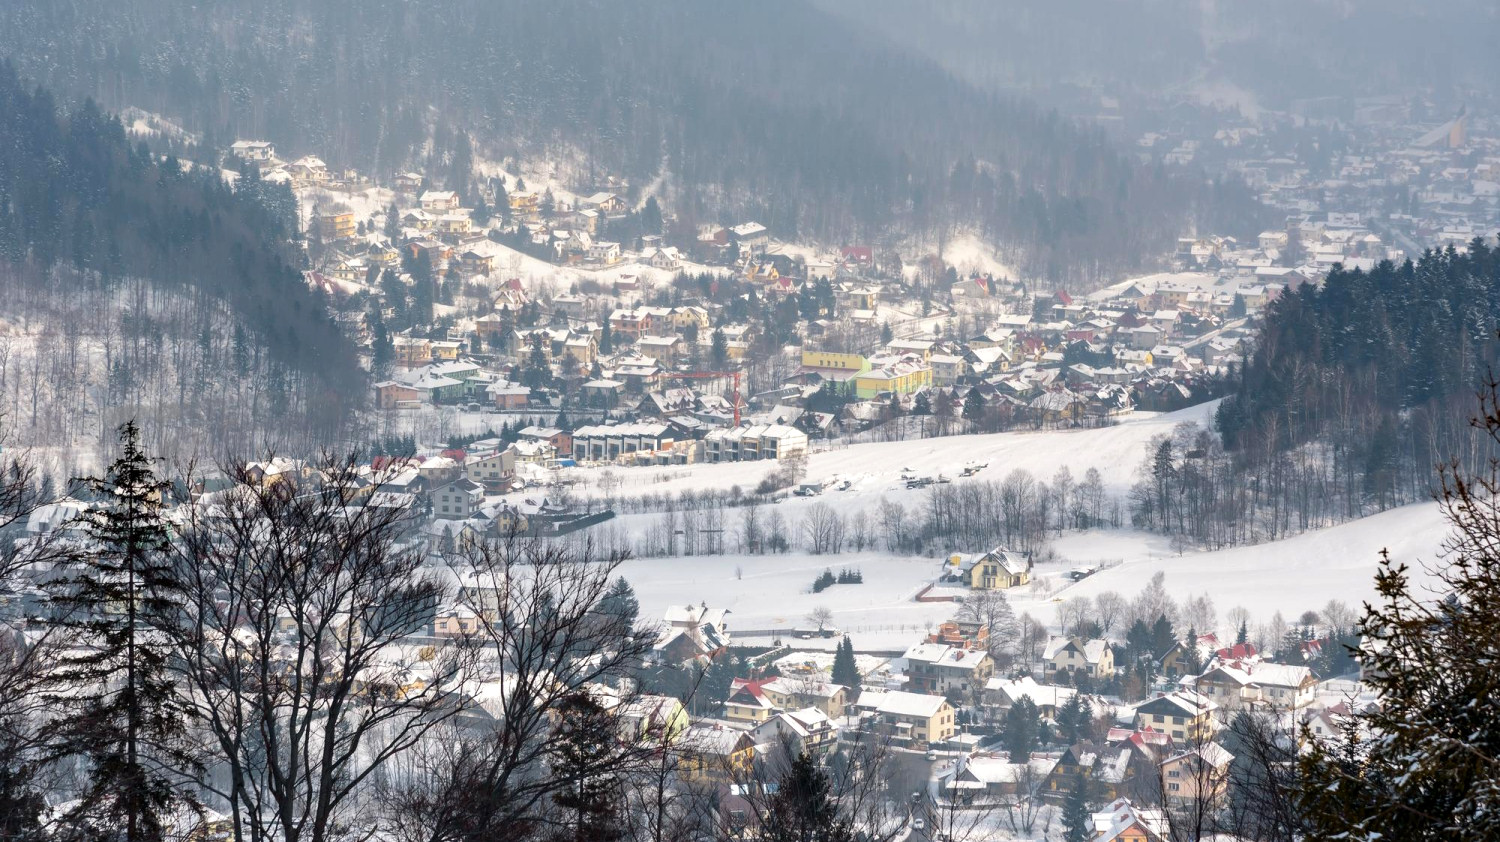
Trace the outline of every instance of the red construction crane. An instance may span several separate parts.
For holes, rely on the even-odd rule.
[[[734,425],[738,427],[741,421],[740,408],[740,372],[737,370],[724,372],[713,371],[707,372],[673,372],[666,375],[667,379],[717,379],[728,377],[732,379],[733,386],[731,396],[734,415]]]

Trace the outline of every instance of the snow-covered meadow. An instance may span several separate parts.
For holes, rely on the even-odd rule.
[[[1168,592],[1178,599],[1207,594],[1223,618],[1233,607],[1247,608],[1254,624],[1267,622],[1276,611],[1292,618],[1337,599],[1354,606],[1374,596],[1374,575],[1383,547],[1401,561],[1436,562],[1447,527],[1434,503],[1407,507],[1270,543],[1208,551],[1177,551],[1166,537],[1129,529],[1066,533],[1051,544],[1057,558],[1038,565],[1036,583],[1007,593],[1016,614],[1027,612],[1048,624],[1056,622],[1056,607],[1069,598],[1115,591],[1131,597],[1161,571]],[[956,603],[914,601],[914,596],[938,575],[938,558],[899,557],[878,551],[838,554],[732,555],[634,559],[621,570],[637,590],[645,618],[657,617],[670,604],[706,602],[732,610],[732,630],[805,628],[814,608],[828,607],[836,627],[851,634],[857,648],[867,651],[899,649],[957,611]],[[847,491],[833,486],[814,498],[789,497],[774,505],[792,529],[811,506],[825,503],[846,517],[875,508],[884,497],[918,509],[927,490],[907,488],[901,474],[946,475],[956,483],[1001,479],[1011,470],[1024,469],[1044,480],[1065,465],[1076,478],[1097,467],[1109,494],[1121,498],[1128,490],[1152,437],[1185,422],[1210,423],[1213,404],[1167,414],[1138,414],[1113,427],[1091,430],[1006,433],[858,445],[812,452],[808,462],[808,480],[851,482]],[[616,495],[667,494],[731,488],[752,489],[774,464],[753,462],[656,468],[610,468]],[[836,585],[817,595],[811,592],[812,581],[824,569],[860,568],[864,584]],[[599,494],[598,469],[571,469],[581,494]],[[659,514],[621,516],[617,524],[635,536],[649,528]],[[1101,571],[1075,584],[1065,574],[1078,566],[1103,566]],[[957,476],[971,462],[988,465],[971,479]],[[732,529],[737,517],[730,509],[725,526]],[[952,551],[974,551],[979,547],[951,547]],[[798,646],[820,646],[820,641],[802,641]]]

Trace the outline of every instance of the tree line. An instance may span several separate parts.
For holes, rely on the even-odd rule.
[[[365,398],[364,377],[352,344],[331,317],[324,296],[310,288],[302,277],[296,205],[288,187],[262,183],[246,172],[233,187],[216,167],[204,167],[152,152],[144,143],[132,144],[119,120],[88,100],[67,111],[60,109],[46,90],[28,91],[11,63],[0,64],[0,110],[8,116],[0,127],[0,267],[13,282],[39,285],[66,284],[68,289],[120,291],[129,279],[145,279],[159,290],[225,305],[244,348],[251,345],[279,368],[306,378],[308,396],[316,396],[319,430],[331,441],[349,408]],[[209,380],[247,375],[223,359]],[[203,322],[193,332],[225,329]],[[54,273],[59,266],[73,271]]]
[[[1380,263],[1369,272],[1335,267],[1321,285],[1305,284],[1288,290],[1269,306],[1253,353],[1236,376],[1235,393],[1222,401],[1214,417],[1218,435],[1187,425],[1154,442],[1131,493],[1131,514],[1135,524],[1211,547],[1268,540],[1432,498],[1433,466],[1454,461],[1476,469],[1495,452],[1491,442],[1467,421],[1466,407],[1494,358],[1500,318],[1500,255],[1478,238],[1465,250],[1429,251],[1416,261]]]

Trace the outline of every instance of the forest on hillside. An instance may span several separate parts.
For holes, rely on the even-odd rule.
[[[1236,376],[1235,394],[1224,399],[1215,416],[1219,438],[1204,429],[1184,428],[1151,444],[1130,501],[1136,524],[1210,546],[1259,542],[1434,498],[1435,466],[1457,463],[1466,471],[1480,471],[1495,452],[1492,441],[1469,423],[1474,396],[1496,372],[1496,332],[1500,325],[1500,252],[1476,238],[1465,250],[1429,251],[1416,261],[1382,262],[1369,272],[1334,267],[1322,285],[1306,284],[1285,293],[1269,307],[1255,351]]]
[[[1192,173],[1141,167],[1117,152],[1104,137],[1034,105],[959,83],[941,68],[802,0],[764,7],[686,2],[399,2],[395,0],[273,0],[257,4],[79,0],[0,9],[0,47],[29,73],[60,90],[167,114],[218,148],[238,137],[270,138],[285,154],[311,154],[382,177],[411,166],[442,176],[471,133],[482,156],[576,160],[580,176],[624,175],[639,187],[659,177],[683,223],[760,220],[782,239],[815,238],[830,242],[939,240],[957,230],[974,230],[1006,248],[1003,258],[1055,283],[1087,284],[1118,270],[1144,266],[1190,228],[1252,235],[1267,220],[1245,188]]]
[[[76,370],[97,380],[102,391],[86,391],[79,379],[73,400],[91,399],[101,411],[145,403],[138,387],[152,382],[166,359],[183,373],[174,382],[173,416],[190,427],[206,418],[189,407],[188,397],[228,389],[240,394],[280,389],[278,426],[306,425],[326,436],[338,430],[350,405],[364,398],[364,376],[352,345],[331,318],[324,299],[301,278],[294,201],[289,190],[244,178],[232,188],[218,169],[188,166],[130,143],[120,122],[89,101],[62,112],[45,89],[29,90],[10,64],[0,66],[0,198],[0,284],[6,289],[7,317],[36,318],[68,348]],[[27,422],[55,443],[73,421],[42,424],[33,397]],[[46,335],[27,335],[26,348],[54,363]],[[60,388],[57,379],[37,378],[30,391]],[[85,345],[100,348],[103,367],[95,366]],[[87,301],[91,309],[82,315],[75,310]],[[60,322],[51,317],[74,313]]]

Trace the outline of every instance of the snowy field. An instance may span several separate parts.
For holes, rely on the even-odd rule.
[[[1374,598],[1374,576],[1382,547],[1420,573],[1422,562],[1435,562],[1448,528],[1434,503],[1406,507],[1272,543],[1207,552],[1173,553],[1164,538],[1129,530],[1068,534],[1053,544],[1062,560],[1037,567],[1037,579],[1048,584],[1006,592],[1016,614],[1028,613],[1049,625],[1056,622],[1056,606],[1068,598],[1115,591],[1132,598],[1159,572],[1164,572],[1167,591],[1177,600],[1205,593],[1213,600],[1222,622],[1232,608],[1246,607],[1254,624],[1267,623],[1278,610],[1288,620],[1337,598],[1353,607]],[[937,575],[937,560],[891,556],[880,551],[823,556],[801,553],[761,556],[727,555],[630,560],[620,570],[637,591],[643,619],[659,618],[669,605],[705,602],[731,610],[730,631],[743,641],[743,630],[810,628],[809,614],[818,607],[830,609],[834,626],[848,634],[861,652],[905,649],[958,610],[957,603],[918,603],[912,598]],[[818,595],[810,592],[811,583],[822,570],[859,567],[865,583],[833,586]],[[1079,583],[1068,583],[1063,574],[1074,565],[1103,562],[1115,564]],[[797,649],[832,648],[833,640],[797,640]]]
[[[740,630],[755,630],[816,627],[806,616],[816,608],[825,606],[833,612],[833,626],[850,634],[855,646],[862,650],[902,649],[951,616],[957,606],[952,603],[916,603],[912,598],[936,573],[939,564],[931,559],[890,556],[884,553],[868,552],[823,556],[801,554],[754,556],[707,556],[630,560],[619,571],[635,587],[643,620],[659,619],[668,606],[703,603],[730,609],[729,628],[738,641],[746,639]],[[818,594],[811,593],[812,582],[826,567],[837,571],[843,567],[860,568],[865,583],[835,585]],[[836,640],[798,640],[798,648],[832,648]]]
[[[1375,598],[1374,578],[1381,549],[1388,549],[1394,559],[1409,564],[1418,579],[1426,579],[1421,564],[1439,561],[1440,546],[1450,530],[1435,502],[1402,507],[1355,521],[1260,545],[1205,552],[1174,553],[1165,537],[1130,531],[1098,531],[1064,536],[1052,545],[1061,556],[1079,564],[1115,559],[1123,562],[1057,592],[1061,600],[1113,590],[1129,596],[1136,593],[1158,572],[1164,573],[1166,589],[1176,598],[1199,594],[1209,594],[1222,617],[1230,608],[1244,606],[1256,621],[1265,622],[1278,610],[1289,619],[1336,599],[1353,606]]]
[[[1216,401],[1171,413],[1136,413],[1108,428],[1001,433],[860,444],[813,451],[808,458],[806,482],[851,482],[846,492],[831,488],[815,498],[791,498],[778,505],[784,516],[794,521],[805,507],[821,501],[845,513],[874,508],[882,497],[915,507],[926,501],[927,489],[906,489],[902,473],[948,477],[955,485],[973,481],[1000,482],[1010,470],[1026,469],[1040,481],[1049,481],[1059,468],[1066,465],[1077,482],[1089,468],[1098,468],[1107,493],[1120,496],[1127,492],[1151,439],[1187,421],[1210,425]],[[632,496],[712,489],[726,490],[736,485],[748,493],[776,466],[776,462],[754,461],[663,467],[606,468],[582,467],[564,471],[564,477],[577,482],[576,493],[599,496],[598,483],[605,471],[621,486],[616,495]],[[969,463],[987,463],[987,467],[970,478],[958,476]]]

